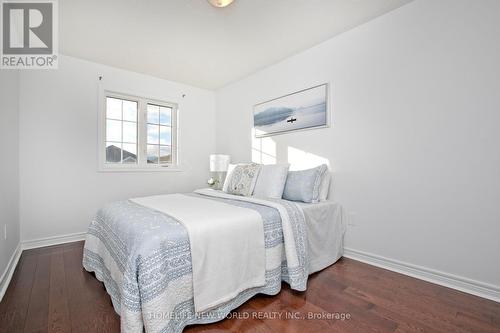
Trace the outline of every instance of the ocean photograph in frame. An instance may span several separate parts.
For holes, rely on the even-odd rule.
[[[324,84],[309,88],[268,101],[258,104],[254,106],[254,128],[256,137],[263,137],[299,130],[315,128],[327,127],[329,122],[328,113],[328,84]]]

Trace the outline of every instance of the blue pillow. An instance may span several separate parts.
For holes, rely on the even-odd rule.
[[[289,171],[286,182],[283,194],[283,199],[294,201],[301,201],[307,203],[315,203],[319,202],[321,180],[327,169],[327,165],[322,165],[311,169],[296,171]]]

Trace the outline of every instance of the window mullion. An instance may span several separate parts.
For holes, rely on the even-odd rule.
[[[123,149],[124,144],[123,146],[124,131],[123,116],[123,100],[120,101],[121,107],[121,118],[120,122],[121,130],[121,157],[120,164],[124,164],[123,163],[124,156]]]
[[[178,147],[177,143],[178,137],[178,108],[176,107],[172,107],[171,118],[171,163],[173,164],[177,164],[178,162]]]
[[[142,98],[139,102],[138,129],[138,162],[139,166],[146,166],[147,153],[146,149],[147,149],[146,141],[147,133],[147,121],[146,116],[147,118],[146,103]]]

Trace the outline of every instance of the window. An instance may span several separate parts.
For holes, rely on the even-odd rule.
[[[137,123],[138,105],[137,101],[132,101],[110,97],[106,97],[106,163],[137,164],[137,134],[138,128]]]
[[[177,166],[177,131],[176,127],[177,121],[177,105],[173,103],[163,102],[137,97],[105,92],[101,118],[100,151],[101,169],[105,171],[122,170],[163,170]]]
[[[172,159],[172,108],[148,103],[147,106],[147,163],[152,164],[160,164],[171,163]]]

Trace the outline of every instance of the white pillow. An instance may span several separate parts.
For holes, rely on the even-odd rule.
[[[326,201],[328,197],[330,184],[331,180],[331,175],[328,169],[327,169],[324,174],[321,181],[320,188],[319,201]]]
[[[222,189],[222,191],[227,193],[228,191],[230,181],[229,181],[231,177],[232,173],[237,165],[238,164],[229,164],[228,168],[224,182]]]
[[[254,190],[253,195],[257,197],[282,198],[288,172],[289,166],[288,164],[279,164],[275,165],[262,165],[260,171]]]

